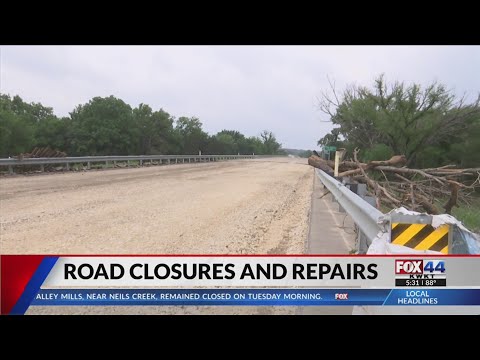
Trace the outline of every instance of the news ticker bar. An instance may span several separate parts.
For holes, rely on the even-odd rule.
[[[461,297],[458,289],[480,289],[480,257],[398,255],[394,256],[327,256],[315,255],[269,256],[242,255],[238,256],[218,255],[146,255],[74,256],[30,255],[0,255],[1,314],[24,314],[30,305],[38,305],[43,301],[48,305],[55,305],[55,301],[63,300],[73,305],[76,300],[82,305],[88,305],[96,299],[86,298],[63,298],[44,299],[36,295],[49,291],[69,291],[77,295],[88,289],[106,291],[107,298],[101,300],[104,305],[108,299],[114,305],[131,304],[136,299],[139,305],[157,305],[186,304],[157,296],[147,299],[123,298],[110,298],[108,291],[128,294],[133,289],[153,289],[151,294],[159,294],[163,291],[215,291],[226,289],[226,294],[248,288],[254,294],[259,291],[274,291],[278,289],[293,291],[323,291],[317,297],[297,298],[287,297],[287,293],[277,298],[262,299],[233,293],[231,298],[206,299],[202,297],[184,299],[188,304],[229,305],[336,305],[343,300],[346,304],[355,305],[357,300],[364,305],[376,301],[386,305],[398,298],[414,298],[410,296],[400,296],[405,287],[414,290],[426,288],[430,291],[451,290],[455,296],[440,292],[438,296],[424,296],[414,302],[413,306],[420,302],[425,305],[444,304],[452,299],[457,299],[455,305],[467,305],[472,293],[465,297]],[[383,291],[396,288],[391,294],[367,292],[368,296],[362,297],[360,291]],[[405,305],[413,305],[411,300],[398,300]],[[334,297],[348,292],[350,298]],[[338,289],[334,293],[326,289]]]
[[[413,289],[40,289],[32,301],[30,306],[91,306],[128,305],[133,306],[150,305],[174,305],[241,306],[328,306],[378,305],[415,306],[422,305],[427,306],[450,305],[480,305],[480,289],[422,289]]]

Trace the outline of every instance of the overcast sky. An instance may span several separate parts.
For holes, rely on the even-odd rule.
[[[319,139],[331,130],[328,118],[317,110],[317,98],[323,90],[329,89],[328,78],[334,80],[339,90],[348,84],[371,85],[378,74],[385,73],[387,80],[402,80],[427,84],[435,80],[442,82],[458,94],[468,93],[472,96],[480,91],[480,46],[0,46],[0,92],[12,95],[18,94],[27,102],[37,102],[52,107],[57,115],[65,116],[79,104],[86,103],[93,97],[114,95],[134,107],[141,103],[149,104],[154,110],[162,108],[174,116],[196,116],[201,120],[207,133],[215,133],[223,129],[238,130],[247,136],[258,135],[264,129],[272,130],[283,147],[314,149]]]

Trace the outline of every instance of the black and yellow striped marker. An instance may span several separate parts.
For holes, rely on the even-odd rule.
[[[406,246],[416,250],[429,250],[442,252],[444,254],[448,254],[448,247],[449,225],[442,225],[435,229],[432,225],[428,224],[393,223],[392,222],[391,235],[391,243],[393,244]]]

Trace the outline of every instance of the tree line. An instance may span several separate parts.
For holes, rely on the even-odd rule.
[[[445,85],[434,82],[423,88],[420,84],[400,82],[388,83],[382,75],[377,77],[372,87],[351,85],[339,93],[332,84],[329,92],[322,93],[319,104],[320,110],[328,115],[335,128],[318,141],[317,145],[343,147],[351,154],[355,148],[361,149],[362,161],[389,159],[393,155],[405,155],[407,159],[407,166],[415,168],[426,168],[454,164],[466,168],[480,166],[480,95],[475,101],[467,102],[465,96],[460,98],[454,95]]]
[[[210,154],[214,155],[227,154],[251,154],[266,155],[285,154],[272,132],[265,130],[258,136],[247,137],[238,131],[232,130],[223,130],[211,136],[203,130],[201,121],[195,117],[182,117],[176,118],[162,109],[155,111],[149,105],[143,104],[133,108],[122,100],[115,97],[94,97],[88,103],[79,105],[66,117],[57,117],[51,108],[38,103],[27,103],[18,95],[12,96],[0,93],[0,157],[9,157],[28,152],[35,147],[47,147],[65,152],[70,156],[132,155],[183,154]]]

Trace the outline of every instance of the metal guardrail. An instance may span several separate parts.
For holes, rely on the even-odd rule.
[[[330,176],[320,169],[315,169],[317,175],[325,186],[332,194],[340,205],[350,216],[370,242],[381,232],[386,232],[384,225],[384,214],[364,200],[342,183]]]
[[[141,155],[139,156],[96,156],[74,157],[52,158],[31,158],[17,159],[13,158],[5,159],[0,159],[0,166],[4,166],[8,167],[10,173],[13,173],[13,166],[34,165],[39,165],[43,172],[44,165],[59,164],[66,164],[67,170],[69,170],[69,164],[86,164],[89,170],[92,163],[104,162],[108,165],[110,161],[114,164],[117,162],[127,162],[127,166],[130,161],[138,161],[141,166],[144,161],[157,161],[161,164],[200,162],[218,161],[244,159],[250,159],[274,157],[281,157],[285,155]]]

